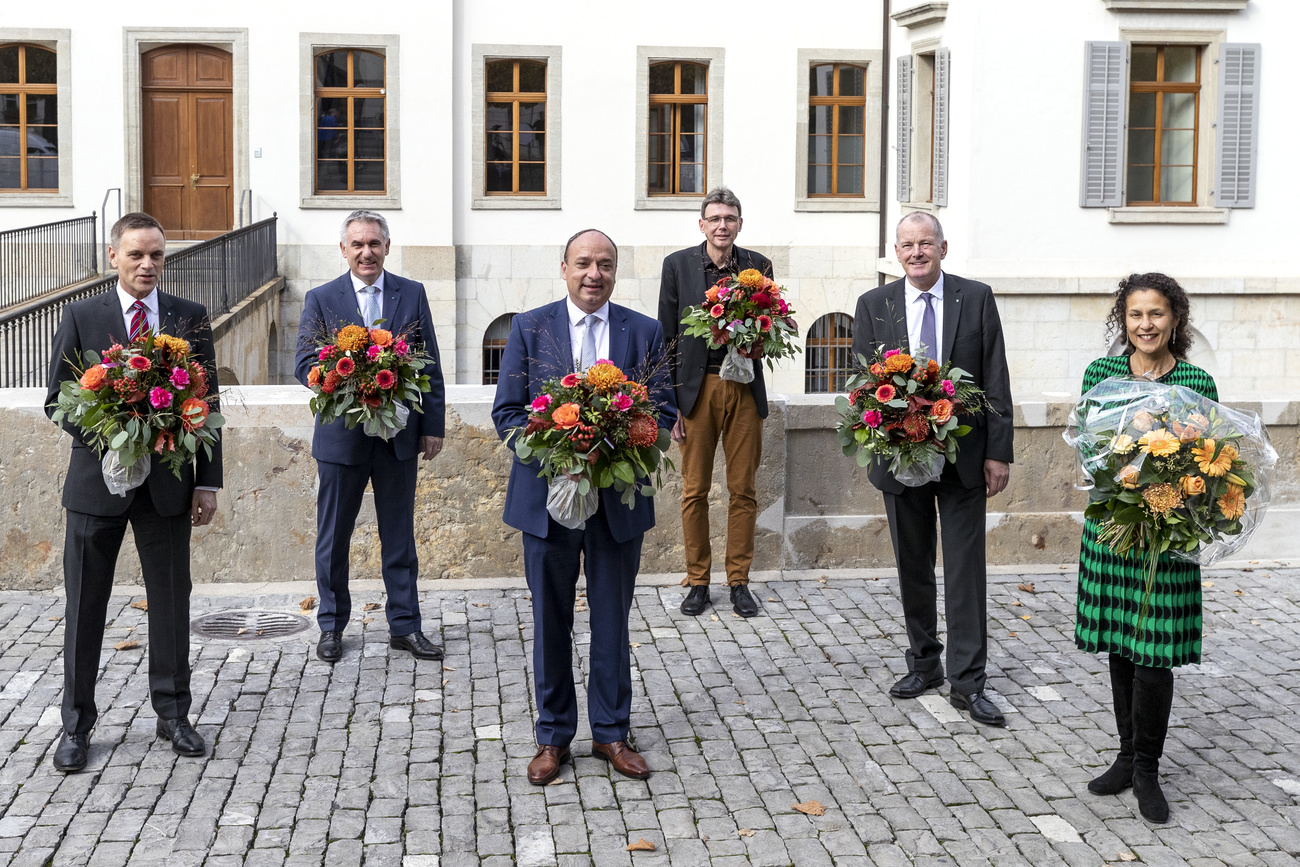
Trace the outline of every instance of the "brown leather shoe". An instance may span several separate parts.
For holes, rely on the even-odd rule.
[[[644,759],[624,741],[618,741],[607,744],[601,744],[593,741],[592,748],[593,755],[606,759],[618,773],[633,779],[644,780],[650,776],[650,771]]]
[[[540,745],[534,757],[528,765],[528,778],[530,783],[539,786],[544,785],[555,779],[559,775],[561,764],[571,760],[571,754],[567,747],[552,745]]]

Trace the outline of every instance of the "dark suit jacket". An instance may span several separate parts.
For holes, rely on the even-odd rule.
[[[412,344],[421,344],[434,363],[420,371],[429,375],[431,388],[421,399],[423,414],[412,409],[406,427],[391,440],[395,455],[400,460],[408,460],[420,453],[419,436],[445,436],[445,390],[440,357],[429,306],[423,285],[385,271],[382,307],[384,320],[382,327]],[[316,363],[319,349],[326,341],[328,334],[347,324],[364,325],[350,274],[345,274],[307,293],[299,326],[295,373],[297,379],[306,386],[310,368]],[[318,460],[347,465],[369,464],[371,451],[382,440],[366,435],[360,424],[349,431],[341,419],[323,426],[317,418],[311,454]]]
[[[707,260],[706,241],[697,246],[678,251],[664,258],[659,299],[658,318],[671,353],[671,373],[676,392],[677,405],[683,416],[689,415],[698,396],[705,374],[709,349],[707,341],[700,337],[687,337],[682,334],[681,319],[685,308],[705,302],[706,285],[705,270]],[[773,275],[771,261],[760,254],[735,246],[733,251],[738,270],[755,269],[772,279]],[[763,364],[755,362],[755,378],[750,387],[760,418],[767,418],[768,411]]]
[[[503,438],[513,429],[526,427],[530,412],[528,406],[540,393],[546,379],[561,377],[572,370],[573,360],[566,301],[562,300],[516,315],[503,353],[492,416],[498,435]],[[665,348],[661,329],[654,319],[611,302],[609,329],[609,359],[633,379],[650,372],[651,399],[661,403],[659,427],[672,428],[677,412],[663,356]],[[525,464],[515,455],[512,462],[503,519],[509,526],[544,539],[548,533],[547,481],[539,476],[537,463]],[[601,498],[614,540],[624,543],[654,526],[653,500],[638,494],[635,509],[624,506],[614,488],[601,490]]]
[[[982,415],[962,416],[962,421],[974,429],[960,439],[956,468],[966,489],[984,486],[983,463],[985,459],[1013,462],[1013,413],[1002,329],[991,287],[944,272],[942,358],[969,373],[976,384],[985,390],[991,409]],[[901,279],[869,291],[860,296],[854,318],[853,351],[870,359],[882,344],[885,349],[909,349],[906,314],[905,281]],[[878,489],[896,494],[904,489],[878,461],[870,471],[871,481]]]
[[[68,305],[56,333],[48,379],[45,412],[52,417],[62,382],[75,377],[71,362],[89,350],[102,353],[114,343],[127,344],[127,328],[115,287],[106,292]],[[63,427],[74,439],[62,499],[63,507],[72,511],[104,517],[124,515],[135,498],[135,489],[120,497],[109,492],[102,478],[101,455],[87,444],[78,428],[65,420]],[[191,510],[194,485],[218,488],[222,486],[221,433],[219,429],[211,460],[201,448],[193,465],[183,466],[180,480],[154,456],[145,484],[160,516],[172,517]],[[212,329],[204,306],[158,290],[159,331],[188,340],[193,354],[207,371],[213,410],[217,408],[218,387]]]

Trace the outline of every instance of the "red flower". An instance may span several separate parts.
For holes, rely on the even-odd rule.
[[[760,315],[757,319],[757,323],[761,332],[767,332],[771,330],[772,326],[772,321],[770,317],[766,315]]]
[[[573,388],[578,386],[583,379],[575,373],[571,373],[562,378],[561,385],[566,388]]]
[[[335,371],[328,371],[325,375],[321,388],[324,393],[333,393],[338,387],[341,381],[340,375]]]
[[[757,292],[751,299],[754,304],[761,308],[765,309],[771,307],[772,303],[769,295],[763,292]]]
[[[349,357],[345,356],[337,362],[335,369],[340,376],[345,377],[354,372],[355,368],[355,362]]]
[[[918,413],[909,413],[903,417],[902,426],[906,437],[913,442],[922,442],[930,435],[930,427],[926,418]]]
[[[141,355],[136,355],[129,358],[128,365],[133,369],[139,371],[148,371],[152,366],[149,359]]]
[[[397,377],[395,373],[389,370],[383,369],[376,373],[375,378],[375,384],[382,389],[390,389],[397,383]]]
[[[206,402],[195,398],[186,399],[181,405],[180,412],[182,425],[187,432],[203,427],[209,412],[209,407]]]
[[[885,403],[894,399],[896,395],[896,389],[891,384],[882,384],[875,390],[875,399],[882,403]]]

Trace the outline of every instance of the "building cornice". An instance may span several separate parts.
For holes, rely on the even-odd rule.
[[[945,0],[933,0],[933,2],[924,2],[910,8],[896,12],[891,14],[891,18],[900,26],[910,29],[943,21],[946,17],[949,3]]]

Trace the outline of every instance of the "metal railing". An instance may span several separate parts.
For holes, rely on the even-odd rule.
[[[268,219],[224,234],[169,256],[165,259],[161,290],[203,304],[213,319],[228,312],[259,288],[278,276],[275,215]],[[118,279],[115,272],[92,283],[44,298],[0,316],[0,387],[44,387],[46,381],[54,335],[67,305],[113,289]]]
[[[92,212],[91,216],[26,227],[0,232],[0,309],[30,301],[55,290],[97,276],[96,215]]]

